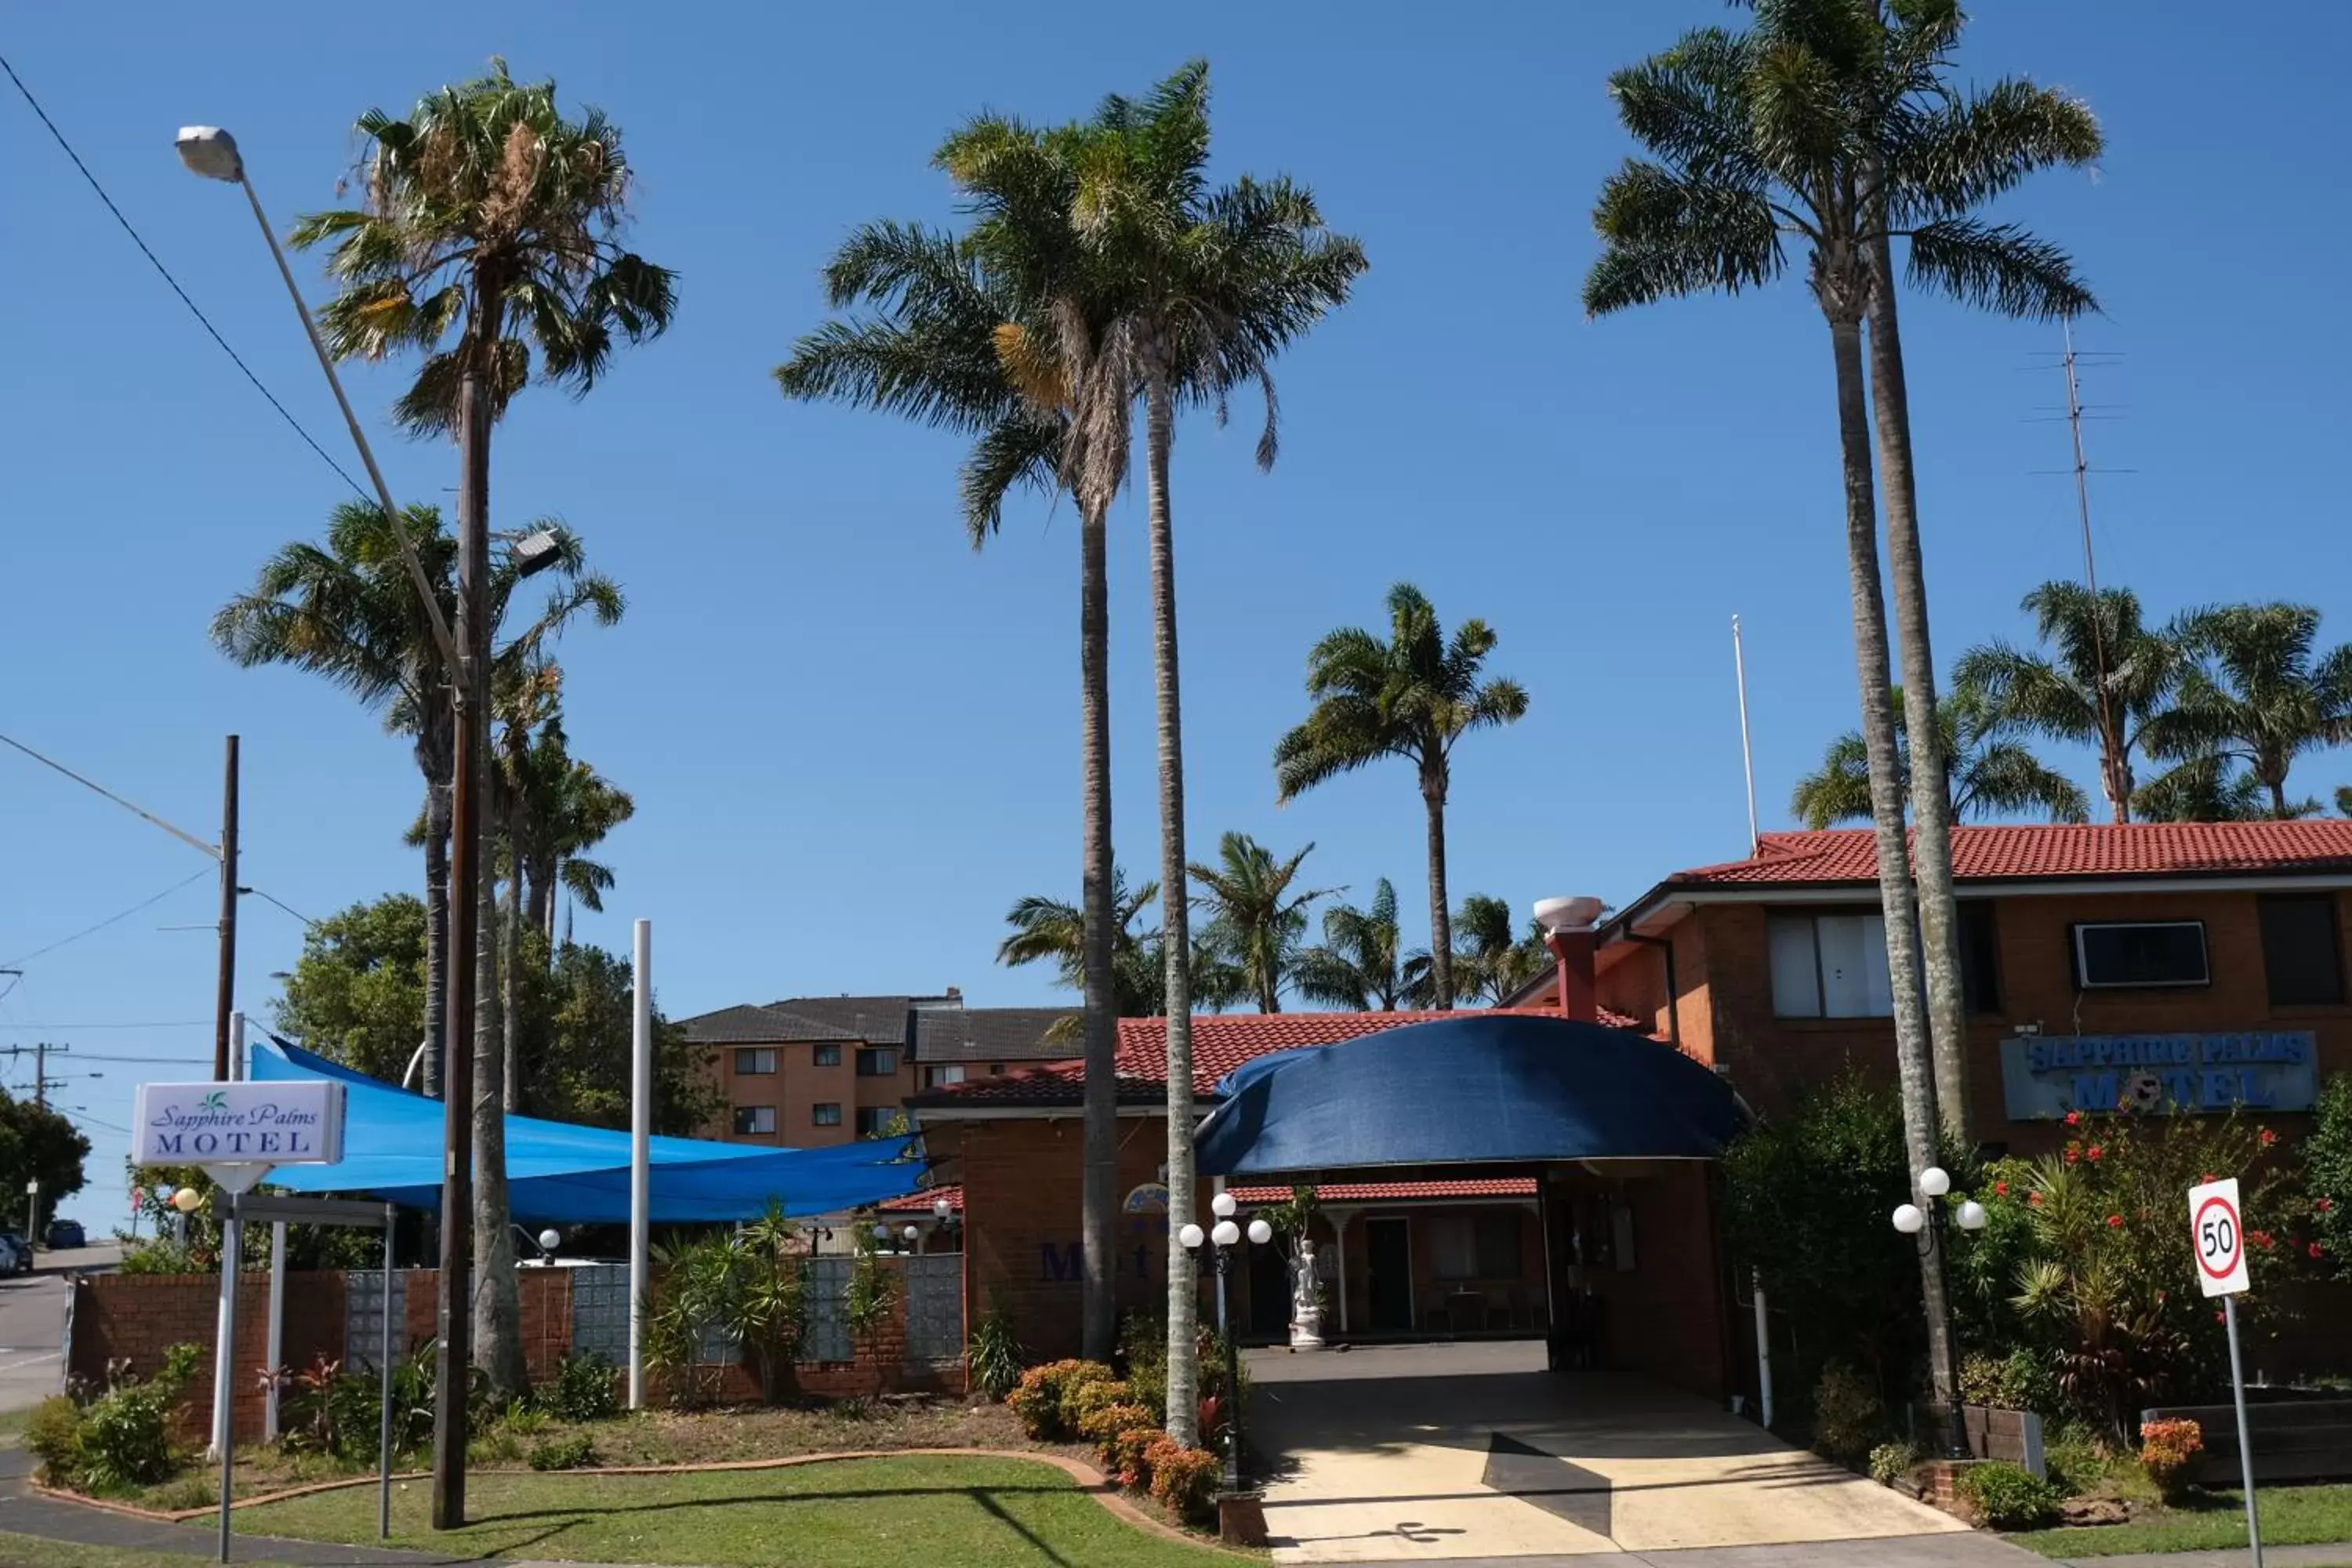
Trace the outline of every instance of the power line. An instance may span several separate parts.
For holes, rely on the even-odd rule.
[[[307,431],[268,389],[204,313],[125,216],[6,59],[0,55],[0,71],[5,71],[20,94],[121,226],[208,334],[299,437],[364,501],[372,498]]]
[[[120,912],[48,945],[7,962],[3,967],[11,967],[46,955],[83,938],[91,935],[150,907],[189,885],[212,874],[209,870],[199,870],[189,877]]]
[[[213,1027],[213,1019],[149,1022],[45,1023],[0,1024],[0,1034],[21,1034],[41,1032],[59,1033],[89,1030]]]
[[[91,780],[5,734],[0,734],[0,742],[122,807],[200,851],[218,862],[221,852],[216,847],[152,814]]]

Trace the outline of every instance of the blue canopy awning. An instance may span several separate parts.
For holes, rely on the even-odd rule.
[[[1198,1170],[1204,1175],[1252,1176],[1391,1167],[1602,1159],[1715,1158],[1741,1124],[1734,1095],[1710,1069],[1669,1046],[1625,1030],[1556,1018],[1490,1013],[1409,1026],[1339,1044],[1290,1053],[1261,1072],[1234,1074],[1227,1101],[1202,1123],[1197,1143]]]
[[[924,1166],[908,1156],[909,1139],[879,1139],[814,1150],[789,1150],[658,1135],[651,1140],[651,1219],[667,1224],[756,1218],[774,1201],[793,1215],[835,1213],[912,1193]],[[269,1176],[271,1184],[299,1193],[364,1192],[404,1206],[437,1209],[443,1164],[443,1103],[375,1079],[296,1047],[279,1045],[253,1050],[250,1076],[263,1080],[328,1077],[346,1083],[345,1158],[337,1165],[281,1166]],[[629,1217],[630,1135],[625,1131],[509,1115],[505,1121],[510,1213],[520,1223],[625,1223]]]

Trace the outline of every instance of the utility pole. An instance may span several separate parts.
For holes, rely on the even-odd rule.
[[[37,1042],[35,1047],[36,1062],[36,1071],[34,1084],[34,1098],[36,1109],[45,1109],[47,1082],[46,1072],[46,1057],[49,1047],[46,1042]]]
[[[217,1082],[230,1079],[231,1017],[235,1008],[235,968],[238,894],[239,736],[226,735],[222,828],[218,852],[221,872],[218,970],[216,990],[215,1045],[213,1078]]]
[[[2086,590],[2091,603],[2091,627],[2100,726],[2103,784],[2118,821],[2128,808],[2119,772],[2112,766],[2110,740],[2116,735],[2107,657],[2104,645],[2104,616],[2095,573],[2087,476],[2089,471],[2082,428],[2084,415],[2071,322],[2062,322],[2063,347],[2063,361],[2073,453],[2073,472],[2077,497]]]

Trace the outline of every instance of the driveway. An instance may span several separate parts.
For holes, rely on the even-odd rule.
[[[1265,1504],[1277,1563],[1560,1559],[1617,1555],[1635,1563],[1761,1564],[2011,1564],[2033,1560],[1930,1509],[1793,1447],[1709,1403],[1629,1373],[1547,1373],[1539,1342],[1475,1342],[1290,1354],[1278,1350],[1253,1354],[1252,1444],[1276,1458]]]
[[[64,1278],[48,1275],[28,1275],[0,1279],[0,1412],[26,1408],[60,1391],[62,1381],[62,1345],[69,1284]]]

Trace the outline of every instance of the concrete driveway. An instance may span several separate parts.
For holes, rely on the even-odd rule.
[[[1252,1445],[1277,1458],[1265,1503],[1277,1563],[1632,1557],[1633,1563],[1860,1563],[2002,1564],[2032,1560],[1940,1513],[1789,1446],[1706,1402],[1629,1373],[1547,1373],[1539,1342],[1473,1342],[1291,1354],[1277,1350],[1253,1354]],[[1853,1552],[1814,1545],[1789,1552],[1751,1549],[1868,1542]]]
[[[69,1286],[66,1279],[47,1274],[0,1279],[0,1412],[26,1408],[60,1391],[63,1377],[62,1345]]]

